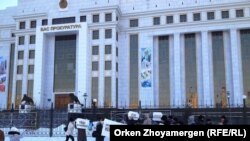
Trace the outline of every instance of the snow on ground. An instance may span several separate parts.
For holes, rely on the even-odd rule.
[[[25,137],[21,138],[21,141],[65,141],[65,137],[50,137],[52,138],[48,137]],[[91,137],[89,137],[88,136],[87,141],[95,141],[95,138]],[[106,137],[105,136],[105,140],[103,141],[110,141],[110,139]],[[6,137],[5,141],[10,141],[8,137]],[[75,140],[77,141],[77,137],[75,137]]]

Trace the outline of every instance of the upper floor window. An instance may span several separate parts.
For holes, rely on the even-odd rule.
[[[23,21],[19,23],[19,29],[25,29],[25,21]]]
[[[30,42],[28,43],[33,44],[35,44],[36,39],[35,41],[36,38],[35,35],[31,35],[30,38]]]
[[[36,28],[36,21],[34,20],[30,22],[30,28]]]
[[[92,35],[92,39],[94,39],[92,40],[99,39],[99,30],[93,30]]]
[[[167,16],[166,19],[166,23],[168,24],[172,24],[173,22],[173,16]]]
[[[200,21],[201,20],[201,16],[200,13],[194,13],[193,16],[193,21]]]
[[[19,39],[18,43],[20,44],[18,45],[24,45],[25,37],[24,36],[20,36]]]
[[[98,23],[99,21],[99,14],[95,14],[94,16],[93,14],[93,23]]]
[[[47,25],[48,25],[48,19],[43,19],[42,22],[42,26]]]
[[[181,15],[180,16],[180,22],[187,22],[187,15],[185,14]]]
[[[105,29],[105,39],[109,39],[112,38],[112,29]]]
[[[112,13],[106,13],[105,16],[105,21],[107,22],[112,21]]]
[[[214,12],[207,12],[207,20],[211,20],[215,19],[215,17]]]
[[[229,18],[229,11],[222,11],[221,14],[222,19],[226,19]]]
[[[105,45],[105,54],[112,54],[112,46],[110,45]]]
[[[80,22],[86,22],[86,16],[80,16]]]
[[[130,22],[130,27],[138,27],[138,19],[131,19]]]
[[[29,50],[29,59],[34,59],[35,57],[35,50]]]
[[[236,17],[244,17],[244,10],[243,9],[240,9],[236,10]]]
[[[160,17],[154,17],[153,20],[153,25],[160,25]]]
[[[92,55],[99,55],[99,46],[92,46]]]
[[[52,19],[52,23],[53,25],[56,24],[62,24],[71,23],[75,23],[75,17],[68,17],[64,18],[58,18]]]
[[[18,59],[20,60],[24,58],[24,51],[18,51]]]

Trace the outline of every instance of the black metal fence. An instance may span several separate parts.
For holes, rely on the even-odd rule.
[[[207,119],[211,119],[215,125],[219,122],[221,116],[224,115],[228,118],[230,124],[235,124],[250,125],[250,108],[201,108],[197,109],[189,108],[182,108],[170,109],[172,108],[164,109],[143,109],[139,108],[135,109],[118,109],[112,108],[108,109],[104,108],[98,108],[94,110],[90,108],[89,109],[85,109],[80,113],[69,113],[66,111],[60,111],[52,109],[48,110],[39,110],[37,109],[31,112],[27,113],[19,113],[19,111],[8,111],[8,110],[0,112],[0,127],[6,134],[12,126],[19,128],[22,133],[26,136],[64,136],[65,134],[63,128],[67,122],[69,117],[78,118],[86,118],[95,121],[98,116],[103,116],[102,117],[117,121],[121,121],[128,111],[136,111],[143,115],[144,113],[161,112],[166,115],[171,115],[177,118],[186,125],[188,116],[192,115],[196,116],[203,115]]]

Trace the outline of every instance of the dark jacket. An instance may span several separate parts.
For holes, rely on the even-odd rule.
[[[103,126],[102,123],[99,122],[97,125],[96,130],[96,141],[104,141],[104,136],[101,135]]]

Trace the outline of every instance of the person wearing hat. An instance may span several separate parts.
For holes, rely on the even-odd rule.
[[[8,133],[10,140],[11,141],[20,141],[21,137],[19,130],[15,127],[11,127],[10,131]]]

